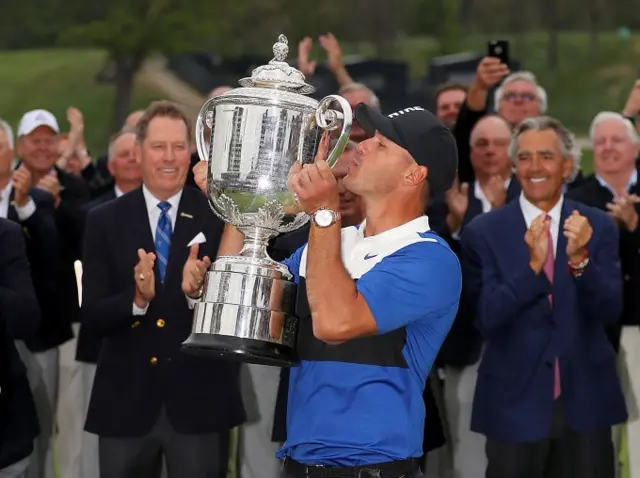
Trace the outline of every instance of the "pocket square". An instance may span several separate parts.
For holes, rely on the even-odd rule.
[[[200,232],[191,240],[187,246],[187,247],[191,247],[192,245],[205,243],[206,242],[206,238],[202,232]]]

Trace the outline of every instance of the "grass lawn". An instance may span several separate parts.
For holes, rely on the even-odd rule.
[[[53,49],[52,50],[0,51],[0,117],[10,123],[15,130],[22,114],[30,109],[41,108],[47,109],[56,115],[62,131],[68,131],[69,126],[66,120],[66,110],[68,106],[74,106],[80,109],[85,117],[85,135],[90,150],[95,155],[105,153],[111,132],[111,123],[115,88],[111,85],[95,83],[95,76],[103,67],[105,60],[104,52],[96,50],[75,50]],[[138,84],[135,89],[131,109],[144,108],[152,101],[163,97],[160,93]]]

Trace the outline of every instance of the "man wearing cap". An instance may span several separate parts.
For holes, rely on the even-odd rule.
[[[286,441],[277,456],[285,461],[285,471],[289,477],[421,477],[417,459],[421,456],[425,415],[422,394],[429,371],[456,314],[461,290],[461,274],[458,260],[445,241],[432,232],[424,212],[430,195],[441,193],[450,187],[456,174],[457,154],[453,135],[432,114],[419,107],[408,108],[387,116],[361,103],[355,111],[356,119],[370,137],[358,145],[357,156],[343,181],[345,187],[361,198],[367,215],[361,226],[341,229],[337,181],[325,160],[329,146],[324,136],[314,164],[293,166],[288,184],[311,219],[309,242],[285,261],[298,285],[297,314],[299,318],[298,351],[302,363],[291,371]],[[242,235],[228,226],[218,254],[238,253]]]
[[[20,121],[17,131],[17,155],[22,161],[16,172],[29,178],[32,187],[45,193],[46,202],[39,200],[40,195],[34,195],[25,207],[31,210],[54,206],[53,214],[59,237],[59,270],[55,277],[57,303],[46,307],[45,315],[38,336],[25,342],[33,353],[33,357],[37,362],[38,379],[44,386],[46,393],[36,397],[41,428],[45,431],[50,430],[54,422],[52,414],[57,404],[59,372],[59,346],[72,337],[70,323],[78,321],[78,296],[73,262],[80,257],[79,253],[82,231],[79,206],[89,198],[88,188],[82,180],[57,168],[55,164],[58,159],[59,124],[53,114],[45,110],[40,109],[27,112]],[[41,470],[45,477],[53,476],[52,454],[47,433],[43,432],[32,466]]]

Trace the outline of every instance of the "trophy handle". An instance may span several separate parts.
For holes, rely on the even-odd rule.
[[[350,134],[351,130],[353,114],[350,105],[343,97],[336,95],[329,95],[322,99],[319,103],[315,114],[316,122],[320,128],[326,131],[331,131],[335,130],[341,126],[342,130],[335,146],[329,153],[326,161],[330,167],[333,167],[344,150]],[[334,109],[328,109],[333,102],[337,102],[340,106],[342,110],[341,112]]]
[[[214,111],[210,109],[210,108],[215,98],[210,98],[205,102],[197,116],[195,128],[195,138],[198,154],[201,160],[209,161],[211,153],[211,151],[207,146],[205,138],[205,123],[210,129],[210,141],[213,135]]]

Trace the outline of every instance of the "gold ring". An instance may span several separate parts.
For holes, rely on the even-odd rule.
[[[145,275],[142,273],[139,274],[139,279],[140,281],[144,281],[145,279]]]

